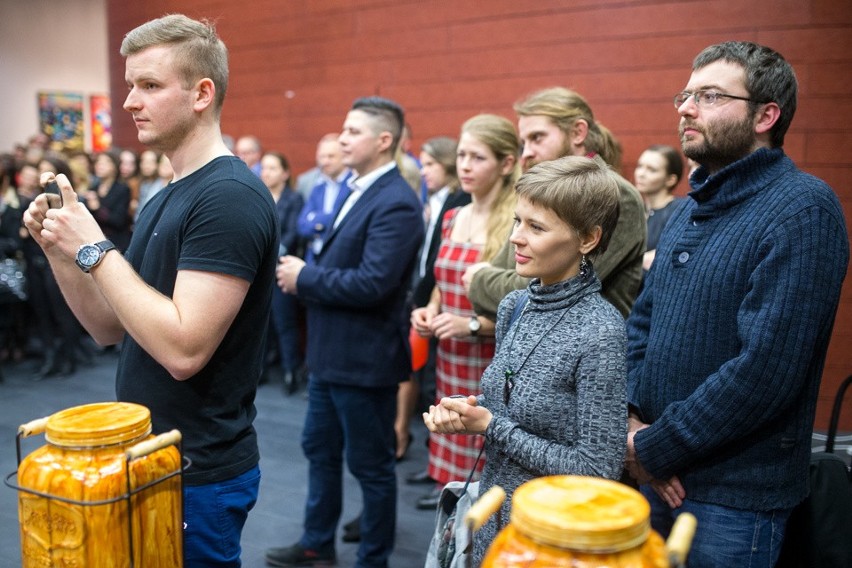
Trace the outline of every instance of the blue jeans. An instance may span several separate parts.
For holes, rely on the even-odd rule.
[[[778,560],[787,520],[792,509],[785,509],[769,511],[751,511],[685,499],[681,507],[672,510],[649,486],[641,486],[641,492],[650,501],[652,527],[666,539],[676,516],[683,512],[691,512],[697,518],[697,527],[687,562],[688,568],[773,568]]]
[[[361,520],[361,540],[357,555],[357,567],[385,567],[393,549],[396,521],[396,484],[394,447],[395,441],[394,427],[397,387],[365,388],[317,382],[312,375],[309,381],[308,406],[302,438],[302,447],[309,464],[309,485],[305,512],[304,533],[299,544],[310,549],[330,550],[334,548],[335,535],[342,509],[342,480],[344,455],[349,469],[361,486],[363,501]]]
[[[257,501],[260,479],[260,470],[258,465],[241,475],[221,482],[197,486],[184,486],[184,550],[185,568],[237,568],[241,566],[240,555],[241,551],[240,542],[241,533],[249,512]]]

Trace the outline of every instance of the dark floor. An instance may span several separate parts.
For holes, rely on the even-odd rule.
[[[263,555],[266,547],[290,544],[299,537],[306,491],[307,466],[298,443],[306,402],[301,393],[285,398],[278,384],[265,384],[260,387],[256,403],[258,415],[255,423],[260,439],[262,479],[259,502],[250,515],[243,534],[243,567],[254,568],[265,566]],[[64,379],[30,380],[36,361],[3,366],[4,382],[0,384],[0,474],[4,477],[16,469],[15,434],[19,425],[78,404],[114,400],[113,384],[116,354],[96,355],[94,365],[80,370],[74,375]],[[413,426],[415,441],[406,458],[398,465],[399,489],[398,522],[395,551],[391,559],[391,567],[408,568],[423,566],[434,522],[434,512],[415,510],[414,501],[429,487],[405,485],[404,476],[426,467],[427,453],[424,443],[426,429],[415,419]],[[12,568],[21,566],[16,491],[4,485],[0,487],[0,568]],[[345,482],[344,521],[357,514],[360,506],[360,491],[354,478],[347,474]],[[354,565],[357,544],[348,544],[338,540],[337,547],[339,566]],[[43,438],[39,436],[25,441],[25,453],[43,445]]]

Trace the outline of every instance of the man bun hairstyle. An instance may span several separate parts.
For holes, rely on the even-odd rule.
[[[605,162],[617,170],[620,169],[621,155],[621,146],[610,130],[595,120],[592,110],[587,101],[580,95],[574,91],[561,87],[552,87],[535,92],[514,105],[514,109],[519,116],[548,116],[565,135],[569,136],[574,123],[579,119],[583,119],[588,125],[588,132],[584,145],[588,151],[599,154]]]

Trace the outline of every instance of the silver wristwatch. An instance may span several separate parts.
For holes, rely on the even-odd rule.
[[[477,336],[480,330],[481,326],[480,322],[476,316],[472,316],[469,321],[468,327],[471,335],[473,336]]]
[[[76,254],[76,263],[83,272],[87,273],[98,264],[100,263],[103,257],[107,252],[116,248],[114,244],[109,240],[105,240],[97,243],[87,244],[81,245]]]

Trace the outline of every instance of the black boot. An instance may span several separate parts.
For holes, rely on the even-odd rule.
[[[38,371],[37,371],[32,379],[38,381],[54,375],[58,371],[56,351],[52,349],[48,350],[45,350],[42,364]]]
[[[361,523],[361,512],[356,517],[343,525],[343,529],[342,542],[360,542],[361,538],[360,521]]]
[[[293,371],[283,371],[283,390],[285,395],[289,396],[293,394],[297,391],[299,385],[297,380],[296,375]]]

